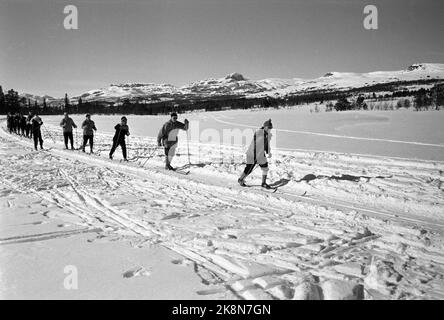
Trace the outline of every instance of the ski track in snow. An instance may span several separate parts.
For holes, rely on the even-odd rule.
[[[214,294],[229,290],[241,299],[444,299],[444,196],[444,163],[438,162],[307,151],[275,151],[270,164],[270,182],[281,186],[275,194],[263,192],[258,188],[242,188],[237,185],[237,177],[243,168],[244,148],[239,146],[219,146],[190,143],[191,158],[190,175],[185,176],[163,170],[163,151],[155,148],[155,138],[130,136],[129,163],[121,163],[120,147],[116,152],[114,161],[107,159],[111,140],[111,135],[96,134],[96,155],[63,149],[61,134],[60,129],[49,125],[43,132],[46,147],[53,147],[48,151],[33,151],[31,140],[6,133],[3,122],[0,134],[0,208],[2,212],[13,211],[16,204],[6,196],[18,192],[33,196],[44,209],[43,214],[69,220],[85,227],[81,232],[102,229],[97,239],[126,240],[141,248],[156,244],[164,246],[182,255],[184,261],[171,261],[176,264],[192,265],[209,289],[199,294]],[[179,167],[187,164],[186,145],[183,141],[179,145],[173,164]],[[259,184],[260,172],[257,168],[249,179],[252,184]],[[28,239],[0,239],[0,246],[15,241],[28,241]],[[46,235],[34,235],[29,241],[46,240]]]

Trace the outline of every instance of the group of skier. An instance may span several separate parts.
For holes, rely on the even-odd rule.
[[[268,189],[272,188],[266,182],[268,171],[268,164],[266,156],[271,157],[270,144],[272,124],[271,119],[266,121],[261,128],[255,131],[252,141],[247,151],[246,158],[246,166],[242,174],[238,180],[239,185],[246,187],[245,178],[252,173],[257,164],[262,169],[262,187]],[[178,143],[178,131],[183,130],[187,131],[189,128],[189,122],[186,118],[183,123],[179,121],[177,113],[173,112],[170,119],[161,128],[158,134],[157,139],[158,147],[163,147],[165,155],[165,170],[176,170],[171,165]],[[41,131],[43,122],[36,112],[34,115],[30,112],[26,118],[22,114],[7,115],[7,126],[10,133],[14,133],[34,139],[34,146],[37,151],[38,142],[43,150],[43,141]],[[128,161],[127,158],[126,137],[130,135],[127,119],[124,115],[120,123],[114,126],[115,132],[111,149],[109,153],[109,158],[113,160],[113,154],[119,145],[121,148],[124,161]],[[91,114],[86,114],[86,118],[82,123],[81,127],[83,131],[83,143],[80,149],[85,153],[85,147],[89,143],[91,153],[93,153],[94,137],[94,133],[97,129],[94,122],[91,118]],[[78,128],[74,121],[66,112],[60,124],[63,130],[65,148],[68,149],[68,141],[73,151],[74,149],[73,129]]]
[[[30,111],[27,117],[19,113],[14,114],[8,113],[7,118],[7,127],[9,132],[12,133],[34,139],[34,144],[36,151],[39,142],[41,149],[43,149],[43,141],[41,133],[40,128],[43,123],[41,119],[37,114],[32,114]]]

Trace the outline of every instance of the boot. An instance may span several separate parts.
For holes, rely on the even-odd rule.
[[[238,182],[240,186],[245,187],[247,186],[244,181],[245,177],[246,179],[246,174],[244,173],[243,172],[241,176],[238,180]]]
[[[267,175],[263,175],[262,178],[262,182],[261,187],[268,189],[271,189],[271,186],[266,183]]]
[[[170,170],[174,171],[175,169],[171,166],[169,160],[167,155],[165,163],[165,168],[166,170]]]

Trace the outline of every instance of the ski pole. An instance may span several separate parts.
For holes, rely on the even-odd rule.
[[[188,130],[186,130],[187,142],[188,159],[188,161],[189,166],[191,166],[190,157],[189,143],[189,139]]]
[[[45,125],[44,123],[43,126],[43,127],[48,135],[53,141],[55,144],[56,142],[53,136],[51,135],[49,131]]]
[[[128,145],[127,148],[127,158],[129,158],[130,143],[129,136],[127,136]]]

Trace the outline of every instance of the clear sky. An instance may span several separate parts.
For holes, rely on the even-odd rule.
[[[440,0],[187,0],[31,0],[0,0],[0,83],[5,91],[11,87],[18,91],[62,97],[66,91],[71,96],[113,83],[138,82],[169,83],[180,86],[193,81],[213,77],[222,77],[231,72],[238,72],[251,79],[276,78],[315,78],[329,71],[359,72],[402,69],[415,62],[444,63],[444,1]],[[368,4],[375,4],[379,11],[379,30],[365,31],[363,8]],[[67,30],[63,29],[64,7],[70,4],[76,5],[79,11],[79,30]]]

